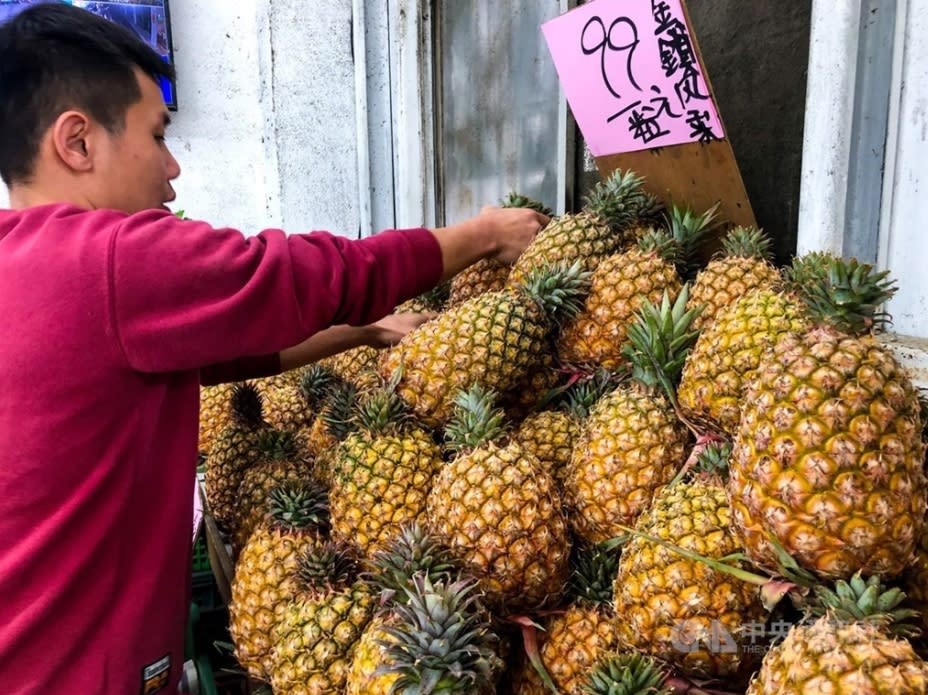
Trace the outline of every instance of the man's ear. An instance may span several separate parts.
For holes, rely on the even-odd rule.
[[[91,170],[93,166],[93,152],[90,141],[93,125],[86,115],[78,111],[71,110],[60,114],[53,125],[50,134],[53,148],[58,157],[64,165],[76,172],[85,172]]]

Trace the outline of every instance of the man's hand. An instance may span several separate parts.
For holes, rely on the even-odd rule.
[[[503,208],[491,206],[485,206],[474,220],[490,229],[493,237],[498,242],[498,249],[491,257],[508,264],[514,262],[534,238],[536,234],[548,224],[550,218],[529,208]]]
[[[370,337],[367,344],[376,348],[386,348],[398,342],[408,333],[437,315],[433,313],[399,313],[389,315],[377,322],[370,325]]]

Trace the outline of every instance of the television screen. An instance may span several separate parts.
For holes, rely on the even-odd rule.
[[[154,49],[167,62],[173,64],[173,57],[168,0],[113,0],[99,1],[77,0],[0,0],[0,23],[4,22],[29,6],[45,2],[60,2],[82,8],[106,18],[131,30]],[[167,107],[176,111],[177,104],[175,86],[171,81],[162,78],[161,85]]]

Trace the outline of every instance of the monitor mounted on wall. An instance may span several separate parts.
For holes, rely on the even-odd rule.
[[[0,0],[0,24],[30,6],[44,2],[60,2],[82,8],[106,18],[131,30],[149,45],[167,62],[174,65],[169,8],[169,0],[105,0],[99,1],[77,0]],[[176,85],[171,81],[162,78],[161,86],[165,102],[169,109],[177,110]]]

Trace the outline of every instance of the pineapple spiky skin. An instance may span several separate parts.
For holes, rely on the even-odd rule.
[[[259,441],[267,426],[263,419],[261,397],[252,385],[238,384],[231,388],[229,405],[231,418],[229,424],[220,431],[214,440],[206,460],[204,487],[210,512],[226,530],[235,531],[238,487],[246,471],[261,460],[262,452]]]
[[[344,381],[353,384],[360,392],[375,388],[380,385],[380,378],[377,371],[379,363],[384,351],[375,347],[363,345],[350,349],[320,360],[317,364],[330,370],[339,378]]]
[[[581,423],[565,411],[547,410],[530,415],[524,419],[513,435],[522,448],[537,458],[543,470],[554,478],[560,486],[563,482],[564,472],[570,460],[576,442],[580,435]]]
[[[558,344],[558,354],[561,362],[577,365],[599,366],[614,370],[626,363],[622,351],[626,343],[628,322],[646,300],[659,305],[665,290],[674,298],[682,286],[675,266],[654,252],[635,248],[607,258],[600,263],[592,275],[590,291],[583,310],[561,332]]]
[[[265,392],[265,418],[270,426],[278,430],[295,432],[303,428],[311,421],[315,414],[309,406],[299,386],[294,383],[287,383],[269,387]]]
[[[355,650],[363,632],[371,619],[376,605],[376,599],[365,585],[356,583],[344,588],[301,595],[287,606],[274,633],[273,668],[270,681],[276,695],[327,695],[344,692]]]
[[[618,636],[622,644],[674,664],[689,676],[703,678],[733,678],[750,654],[744,649],[743,634],[748,623],[763,623],[764,613],[756,587],[641,537],[634,537],[623,550],[614,586]],[[724,487],[719,482],[696,480],[665,487],[636,526],[637,530],[716,561],[739,551]],[[724,649],[711,649],[716,642],[723,644]]]
[[[580,299],[587,289],[588,275],[576,264],[570,268],[555,266],[532,273],[523,287],[483,294],[447,311],[409,333],[389,351],[381,367],[384,379],[399,373],[396,391],[423,423],[432,427],[443,425],[452,416],[454,396],[459,391],[478,383],[503,394],[521,384],[542,358],[558,315],[572,315],[579,307]]]
[[[485,292],[498,291],[504,289],[512,267],[494,259],[483,259],[463,270],[452,279],[448,306],[453,307]]]
[[[915,559],[905,573],[903,587],[912,605],[920,613],[924,629],[928,631],[928,527],[921,535],[915,554]]]
[[[755,228],[736,227],[728,233],[723,241],[724,254],[713,259],[697,274],[691,290],[688,308],[704,307],[693,325],[703,331],[722,311],[748,292],[755,289],[777,289],[782,279],[778,271],[769,261],[770,239]]]
[[[657,488],[669,482],[685,460],[688,434],[669,402],[662,394],[637,384],[622,385],[599,400],[592,410],[566,470],[564,489],[572,527],[578,536],[591,543],[598,543],[623,534],[622,526],[632,526],[639,515],[648,507]]]
[[[733,449],[729,485],[735,523],[750,558],[759,565],[776,569],[777,555],[768,533],[803,567],[825,578],[846,578],[859,570],[889,578],[898,575],[909,563],[924,526],[926,487],[920,411],[916,391],[891,353],[870,336],[853,337],[823,326],[802,334],[785,332],[762,358],[747,393]]]
[[[443,463],[442,452],[429,433],[418,427],[407,427],[401,430],[379,433],[361,432],[350,435],[338,449],[330,494],[334,539],[353,544],[366,557],[398,534],[403,524],[418,520],[424,516],[428,493],[433,478]]]
[[[760,669],[750,684],[747,695],[799,695],[807,693],[829,693],[853,695],[911,695],[928,693],[928,664],[918,657],[908,641],[889,637],[878,627],[865,622],[839,622],[825,615],[809,625],[797,625],[790,629],[783,641],[776,644],[767,652]]]
[[[491,443],[459,456],[441,468],[429,496],[427,516],[430,530],[464,562],[469,572],[479,580],[488,602],[513,610],[538,607],[557,600],[567,579],[569,548],[567,529],[554,479],[543,471],[538,460],[515,445],[500,447]]]
[[[698,338],[686,360],[678,390],[679,403],[683,411],[698,418],[709,420],[728,434],[734,434],[739,421],[746,380],[757,367],[764,351],[771,346],[779,335],[791,330],[802,331],[810,325],[793,297],[771,290],[753,290],[723,311]]]
[[[401,675],[387,670],[390,661],[387,652],[387,646],[396,642],[385,628],[395,623],[396,617],[389,614],[375,617],[368,625],[357,643],[349,672],[347,676],[346,695],[392,695],[392,688]]]
[[[232,423],[231,400],[234,384],[219,384],[212,386],[202,386],[200,390],[200,400],[198,442],[198,450],[203,454],[208,454],[214,441],[224,429]]]

